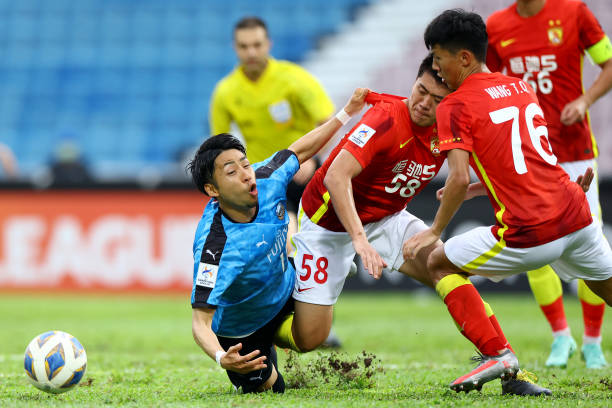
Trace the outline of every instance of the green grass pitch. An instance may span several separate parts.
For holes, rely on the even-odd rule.
[[[548,369],[543,366],[552,340],[547,323],[530,295],[483,295],[495,311],[524,368],[537,374],[541,385],[551,388],[555,394],[551,397],[529,398],[501,396],[499,380],[486,384],[482,391],[457,394],[447,389],[448,383],[473,367],[469,359],[475,348],[457,332],[441,300],[428,293],[342,294],[336,309],[335,328],[344,342],[343,352],[348,357],[361,355],[362,351],[374,354],[383,371],[374,375],[372,388],[350,383],[340,387],[334,382],[321,381],[301,389],[290,389],[284,394],[237,395],[233,393],[224,372],[197,348],[191,337],[191,312],[188,296],[102,295],[1,294],[0,302],[0,406],[128,406],[287,407],[336,407],[459,406],[482,407],[599,407],[612,406],[612,369],[586,370],[578,354],[570,359],[567,369]],[[53,329],[63,330],[77,336],[89,354],[87,372],[80,386],[64,395],[50,395],[39,391],[28,384],[23,367],[23,353],[28,343],[35,335]],[[566,312],[575,337],[580,345],[582,333],[581,309],[575,297],[568,295],[566,301]],[[604,329],[604,349],[608,362],[612,361],[612,320],[608,309]],[[304,367],[322,357],[319,351],[298,357]],[[287,354],[279,350],[281,368],[283,372]]]

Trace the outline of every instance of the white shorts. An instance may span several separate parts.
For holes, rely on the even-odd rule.
[[[299,231],[291,237],[296,249],[295,261],[296,273],[296,280],[293,296],[296,300],[307,303],[322,305],[334,305],[337,300],[356,254],[350,236],[345,232],[338,232],[330,231],[312,222],[300,207],[299,216]],[[422,220],[403,210],[376,222],[363,225],[368,240],[388,265],[387,269],[398,270],[404,262],[402,251],[403,242],[413,235],[428,228]]]
[[[590,207],[593,218],[600,223],[602,222],[601,209],[599,201],[598,182],[597,163],[595,159],[590,159],[588,160],[560,163],[559,164],[567,173],[572,181],[576,181],[577,177],[584,174],[584,173],[588,167],[593,167],[594,177],[589,190],[585,193]]]
[[[444,245],[445,254],[453,264],[467,272],[488,277],[495,281],[502,280],[510,275],[536,269],[549,264],[563,280],[568,281],[575,279],[594,280],[605,280],[612,277],[612,251],[602,232],[599,223],[593,221],[591,224],[575,232],[548,243],[530,248],[514,248],[508,247],[496,240],[490,227],[479,227],[449,239]]]

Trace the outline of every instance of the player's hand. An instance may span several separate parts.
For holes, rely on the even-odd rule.
[[[440,239],[440,235],[434,233],[432,229],[430,228],[416,234],[404,242],[402,250],[404,259],[407,260],[415,259],[419,251],[423,248],[433,244]]]
[[[345,106],[344,109],[349,116],[353,116],[361,111],[365,104],[365,99],[368,93],[369,93],[369,89],[365,88],[357,88]]]
[[[468,187],[467,191],[465,192],[465,196],[463,199],[463,201],[471,200],[472,198],[487,195],[487,192],[481,182],[476,183],[471,183]],[[436,191],[436,197],[438,201],[442,201],[442,197],[444,194],[444,187]]]
[[[562,124],[567,126],[572,125],[579,122],[583,120],[589,105],[585,95],[581,95],[580,97],[572,101],[565,106],[562,111],[560,116],[560,120]]]
[[[376,279],[379,279],[381,277],[383,268],[387,267],[386,263],[383,259],[367,240],[363,239],[358,241],[353,241],[353,245],[357,254],[361,257],[362,264],[369,274]]]
[[[576,183],[582,188],[585,193],[589,190],[590,186],[591,183],[594,177],[594,173],[592,168],[591,167],[587,168],[587,169],[583,175],[578,176],[577,180],[576,178]]]
[[[227,350],[225,355],[220,360],[220,364],[222,368],[242,374],[245,374],[252,371],[266,368],[268,366],[263,362],[266,360],[266,356],[257,357],[261,352],[257,350],[243,356],[239,352],[242,348],[242,343],[237,344],[232,346]]]
[[[473,183],[469,185],[465,195],[464,200],[465,201],[469,200],[473,198],[485,194],[481,191],[480,184],[481,183]],[[442,198],[444,193],[445,187],[442,187],[436,191],[436,197],[439,202]]]

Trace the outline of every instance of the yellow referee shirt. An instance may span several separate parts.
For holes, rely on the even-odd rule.
[[[314,128],[316,124],[330,117],[334,110],[333,104],[318,81],[304,69],[294,63],[269,58],[267,66],[258,80],[254,82],[247,78],[239,66],[218,83],[213,94],[210,109],[210,126],[212,134],[225,133],[230,131],[230,122],[236,122],[246,142],[248,159],[253,163],[262,161],[278,150],[286,149],[291,143]]]

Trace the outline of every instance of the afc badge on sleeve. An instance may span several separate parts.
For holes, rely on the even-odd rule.
[[[375,130],[365,124],[362,124],[357,127],[349,137],[349,140],[361,148],[365,145],[376,132]]]
[[[209,288],[214,288],[217,276],[218,269],[218,265],[212,265],[201,262],[198,268],[198,272],[196,278],[196,285]]]

